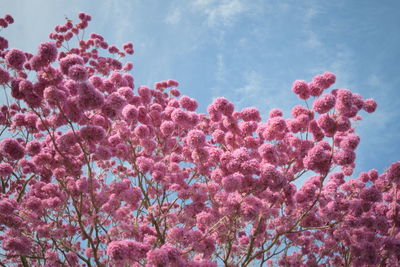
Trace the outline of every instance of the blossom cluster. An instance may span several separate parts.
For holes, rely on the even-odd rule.
[[[41,43],[34,54],[10,48],[7,40],[0,36],[0,83],[10,99],[0,110],[1,139],[0,148],[0,254],[2,266],[38,266],[190,266],[197,267],[270,265],[295,266],[400,266],[400,202],[398,198],[400,183],[400,162],[393,163],[383,174],[371,169],[353,178],[357,147],[361,140],[352,124],[361,119],[361,112],[373,113],[377,107],[376,102],[346,89],[331,88],[337,77],[328,72],[314,76],[310,82],[300,80],[293,82],[292,91],[307,104],[294,106],[288,118],[278,109],[271,110],[268,119],[263,120],[258,109],[252,107],[236,110],[233,103],[223,97],[216,98],[207,108],[207,113],[199,113],[196,99],[180,94],[178,81],[172,80],[159,81],[152,86],[135,87],[131,62],[122,63],[125,56],[135,53],[132,43],[123,44],[121,48],[107,43],[102,35],[93,33],[85,40],[82,31],[87,28],[92,16],[80,12],[78,24],[68,19],[49,35],[50,41]],[[0,22],[0,27],[6,27],[13,22],[12,16],[6,15]],[[296,182],[303,177],[307,177],[301,186]],[[72,42],[75,35],[79,40],[77,44]]]

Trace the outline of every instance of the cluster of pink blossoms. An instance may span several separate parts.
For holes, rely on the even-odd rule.
[[[256,108],[247,108],[237,111],[231,102],[221,96],[208,106],[206,114],[196,112],[199,103],[194,99],[181,95],[174,80],[155,82],[154,88],[146,86],[134,87],[134,78],[128,73],[134,65],[130,62],[122,63],[120,59],[133,53],[133,44],[127,43],[120,48],[108,44],[101,35],[93,33],[86,40],[82,34],[91,19],[89,15],[81,13],[77,25],[68,19],[64,25],[58,25],[49,37],[53,41],[40,44],[36,54],[8,48],[8,41],[0,36],[0,85],[8,95],[7,104],[0,107],[1,142],[0,146],[0,262],[2,266],[141,266],[153,267],[166,266],[214,267],[219,266],[400,266],[400,162],[393,163],[382,175],[372,169],[352,179],[357,149],[360,139],[351,123],[361,119],[360,111],[374,112],[377,106],[373,99],[365,99],[347,89],[329,89],[335,82],[335,75],[327,72],[314,77],[311,82],[295,81],[291,91],[310,104],[293,107],[290,118],[285,118],[281,110],[273,109],[265,122]],[[14,21],[8,14],[0,23],[3,28]],[[309,176],[299,189],[295,183],[301,176]],[[73,35],[80,40],[75,48],[71,42]]]

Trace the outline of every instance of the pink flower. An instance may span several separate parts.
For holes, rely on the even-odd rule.
[[[12,174],[13,170],[13,168],[10,164],[3,162],[1,163],[0,164],[0,176],[2,177],[6,177]]]
[[[351,127],[351,123],[349,119],[345,116],[338,116],[340,117],[336,118],[336,123],[337,131],[342,132],[344,132],[350,129]]]
[[[80,105],[83,109],[87,109],[90,110],[99,108],[103,106],[104,102],[104,97],[102,93],[97,90],[89,83],[81,83],[78,89],[78,101]]]
[[[4,50],[8,48],[8,43],[7,39],[4,38],[0,36],[0,51]]]
[[[392,163],[389,168],[387,172],[387,179],[390,181],[392,181],[397,184],[400,182],[400,161],[394,163]]]
[[[356,156],[353,150],[347,150],[343,149],[345,150],[340,150],[335,152],[334,155],[333,159],[335,163],[336,163],[339,165],[348,165],[353,163],[355,159]]]
[[[12,49],[7,53],[5,57],[7,64],[17,70],[22,70],[24,64],[26,60],[25,54],[23,51],[16,49]]]
[[[292,91],[296,94],[302,99],[308,99],[310,95],[310,94],[307,82],[306,82],[302,80],[297,80],[293,83],[292,87]]]
[[[172,121],[178,124],[183,126],[187,125],[190,119],[188,113],[180,109],[176,109],[172,112],[171,117]]]
[[[334,84],[336,80],[336,76],[332,73],[328,72],[322,73],[324,74],[314,76],[312,80],[317,86],[323,89],[327,89],[328,88],[333,84]]]
[[[57,144],[58,144],[64,148],[68,148],[74,145],[78,142],[79,134],[79,132],[75,132],[71,130],[69,130],[57,139]]]
[[[81,56],[75,55],[71,54],[73,55],[69,55],[63,58],[59,61],[61,71],[63,74],[68,75],[69,68],[73,66],[74,65],[84,65],[84,62]]]
[[[24,255],[28,255],[30,251],[31,247],[31,241],[28,237],[24,236],[15,236],[17,237],[10,236],[6,236],[6,237],[3,241],[3,248],[8,251],[14,252],[15,254]]]
[[[334,74],[330,72],[327,72],[323,73],[323,76],[325,80],[325,87],[327,87],[323,89],[325,89],[328,88],[336,82],[336,78],[335,74]]]
[[[0,201],[0,214],[3,216],[8,216],[12,214],[16,210],[17,206],[17,204],[15,200],[11,199],[3,199],[1,200]]]
[[[159,267],[157,266],[176,267],[181,267],[185,266],[181,257],[181,252],[176,248],[170,245],[164,245],[160,248],[156,248],[152,250],[150,250],[147,254],[147,260],[150,266]]]
[[[179,86],[179,83],[177,81],[173,80],[167,80],[166,82],[169,88],[170,87],[175,87]]]
[[[114,241],[110,242],[107,246],[106,252],[110,259],[114,262],[119,264],[123,264],[132,263],[140,260],[146,257],[146,253],[150,250],[150,246],[136,241],[130,240],[123,240],[121,241]]]
[[[311,149],[309,151],[303,161],[305,167],[318,173],[324,174],[328,172],[330,168],[331,158],[331,152],[324,147],[320,141],[317,145],[316,145]]]
[[[349,134],[349,135],[342,139],[340,143],[340,147],[344,149],[355,150],[357,147],[360,141],[360,137],[358,135],[354,134]]]
[[[150,133],[149,128],[145,125],[141,124],[141,125],[136,126],[134,130],[135,135],[139,138],[144,139],[148,137]]]
[[[152,169],[154,165],[154,160],[150,159],[151,158],[142,157],[138,157],[136,160],[136,162],[139,168],[139,170],[143,172],[144,173],[148,172],[148,171],[152,170]]]
[[[273,144],[267,143],[265,143],[259,147],[258,152],[259,152],[261,157],[267,162],[271,164],[272,164],[276,163],[277,157],[277,152]]]
[[[242,174],[238,173],[234,173],[234,174],[227,176],[222,179],[222,184],[225,191],[229,193],[240,189],[242,182],[243,178],[244,178]]]
[[[215,99],[212,105],[213,105],[214,109],[219,112],[227,116],[233,115],[232,114],[234,110],[234,105],[226,99],[222,97],[218,97],[220,98]]]
[[[44,42],[46,43],[41,43],[38,48],[38,56],[42,62],[49,63],[54,62],[57,58],[58,51],[57,50],[56,44],[52,42]]]
[[[261,121],[261,119],[260,114],[258,109],[253,107],[248,107],[250,108],[245,108],[240,112],[241,114],[242,119],[245,121]]]
[[[49,86],[48,88],[47,86],[43,93],[44,99],[45,99],[50,103],[48,104],[53,104],[53,105],[57,103],[61,105],[64,100],[66,99],[66,95],[64,91],[62,90],[61,90],[55,86]]]
[[[134,105],[128,104],[122,110],[122,115],[125,119],[125,120],[131,124],[135,124],[137,122],[138,116],[138,111],[136,107]]]
[[[105,129],[99,126],[94,126],[90,125],[90,126],[83,127],[80,131],[80,136],[84,139],[88,141],[96,142],[100,142],[101,141],[105,138],[106,134]]]
[[[175,128],[175,126],[174,122],[170,121],[164,121],[160,126],[160,131],[161,131],[163,135],[168,136],[170,136],[173,132]]]
[[[0,68],[0,85],[2,85],[8,83],[10,79],[10,76],[8,72],[1,67]]]
[[[99,89],[102,87],[103,83],[103,81],[101,77],[94,75],[89,78],[90,83],[96,88]]]
[[[295,118],[296,118],[301,115],[308,115],[310,118],[314,116],[313,115],[308,109],[303,106],[299,105],[298,105],[294,107],[293,106],[291,113],[291,115]]]
[[[283,114],[282,110],[278,109],[272,109],[269,113],[269,118],[278,117],[282,117],[283,115]]]
[[[381,200],[382,199],[382,195],[381,191],[380,191],[373,186],[371,186],[361,190],[360,194],[360,198],[366,201],[375,202],[377,202]]]
[[[346,89],[339,89],[336,93],[336,100],[335,109],[341,114],[345,114],[349,112],[352,106],[352,92]]]
[[[323,92],[324,89],[317,83],[313,81],[314,82],[308,83],[309,92],[311,96],[320,96]]]
[[[87,71],[85,67],[81,65],[74,65],[69,68],[68,73],[69,78],[70,78],[75,81],[82,82],[86,81],[88,77],[88,75]]]
[[[7,22],[9,24],[10,24],[14,23],[14,19],[10,14],[6,14],[4,18]]]
[[[327,112],[335,106],[335,96],[331,94],[324,94],[324,95],[315,100],[313,105],[313,109],[317,112],[321,114],[322,114]]]
[[[186,139],[188,145],[194,148],[198,148],[204,146],[205,144],[205,135],[202,131],[198,130],[192,130],[188,132]]]
[[[194,111],[196,110],[198,106],[197,101],[189,97],[185,96],[183,96],[179,101],[181,107],[187,109],[189,111]]]
[[[319,117],[317,120],[318,126],[324,131],[325,135],[329,137],[333,136],[336,131],[336,123],[334,119],[328,114],[325,113],[320,116]]]
[[[25,151],[24,153],[24,148],[19,142],[14,139],[10,138],[6,138],[2,140],[0,144],[0,153],[14,160],[18,160],[24,157]]]
[[[376,110],[377,106],[377,104],[374,99],[366,99],[364,102],[363,108],[366,112],[371,113],[372,113]]]

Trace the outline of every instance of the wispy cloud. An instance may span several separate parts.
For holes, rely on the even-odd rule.
[[[239,16],[244,13],[247,9],[246,5],[240,0],[224,0],[220,1],[212,0],[198,0],[193,3],[193,7],[206,16],[206,21],[209,26],[218,26],[216,25],[228,26],[232,25]]]
[[[172,12],[168,13],[167,17],[165,18],[165,22],[168,24],[173,24],[171,25],[178,24],[181,20],[182,16],[182,12],[180,8],[175,8]]]
[[[289,111],[288,107],[292,104],[291,102],[296,100],[289,89],[284,87],[284,85],[269,77],[265,73],[255,70],[251,70],[243,73],[243,85],[233,90],[232,98],[235,105],[239,108],[251,106],[257,107],[260,111],[263,118],[267,118],[269,111],[274,108],[281,108],[285,113]]]

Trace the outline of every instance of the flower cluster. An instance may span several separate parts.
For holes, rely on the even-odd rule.
[[[253,107],[236,110],[234,104],[224,97],[216,98],[207,108],[207,113],[199,113],[197,100],[180,94],[177,80],[158,81],[151,87],[143,85],[135,88],[131,62],[123,62],[125,56],[134,54],[133,43],[126,43],[121,48],[107,43],[102,35],[92,33],[84,40],[79,33],[88,27],[92,16],[80,12],[78,24],[69,19],[48,36],[52,41],[40,43],[36,54],[8,48],[8,41],[0,36],[0,84],[10,97],[10,103],[0,107],[0,121],[3,136],[0,143],[0,252],[2,265],[41,266],[193,266],[197,267],[270,265],[295,266],[400,266],[400,162],[393,163],[382,175],[373,169],[353,178],[357,148],[361,140],[352,123],[361,119],[361,112],[373,113],[378,106],[373,99],[365,99],[347,89],[330,89],[337,78],[328,72],[314,76],[311,81],[295,81],[291,90],[308,105],[296,105],[288,118],[278,109],[271,110],[267,119],[262,120],[259,110]],[[9,14],[0,20],[0,26],[4,28],[14,21]],[[299,187],[297,180],[308,176]],[[72,36],[79,38],[76,45]]]

